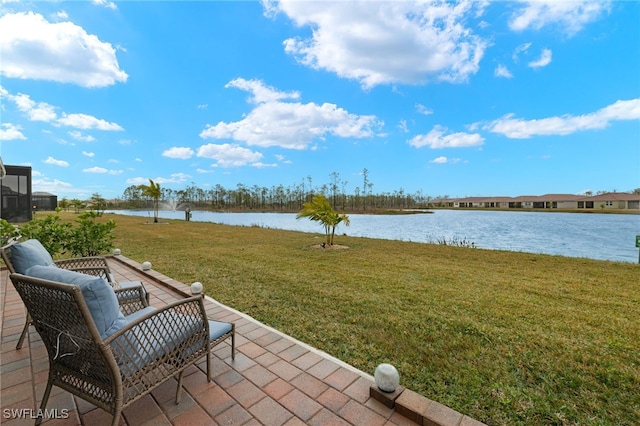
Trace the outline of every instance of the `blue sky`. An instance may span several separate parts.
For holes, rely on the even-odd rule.
[[[632,190],[640,185],[640,1],[529,1],[413,2],[405,1],[139,2],[22,2],[2,0],[0,12],[0,154],[5,164],[32,166],[34,191],[49,191],[61,197],[86,199],[96,192],[106,198],[120,197],[128,186],[154,181],[176,190],[192,185],[206,190],[215,187],[297,185],[311,177],[314,188],[330,183],[335,172],[349,194],[363,187],[362,171],[366,168],[373,192],[418,191],[431,196],[509,196]]]

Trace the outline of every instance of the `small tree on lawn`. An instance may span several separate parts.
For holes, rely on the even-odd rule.
[[[94,193],[91,198],[90,203],[90,208],[98,213],[98,216],[102,216],[106,208],[107,203],[105,199],[98,193]]]
[[[154,219],[154,223],[158,223],[158,216],[159,202],[162,195],[160,184],[154,182],[153,180],[149,179],[149,185],[140,185],[139,188],[143,196],[150,197],[153,201]]]
[[[350,224],[349,219],[347,215],[338,213],[333,209],[329,201],[322,195],[315,195],[311,202],[304,203],[302,209],[296,216],[297,219],[308,218],[313,221],[320,222],[323,226],[325,230],[326,240],[326,244],[333,245],[335,230],[340,223],[344,223],[347,227]]]

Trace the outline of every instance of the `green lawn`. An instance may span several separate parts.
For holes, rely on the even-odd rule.
[[[150,260],[156,270],[185,283],[202,281],[208,295],[296,338],[329,353],[372,375],[377,364],[388,361],[399,369],[402,385],[490,425],[588,424],[597,425],[640,425],[640,266],[634,264],[405,242],[336,236],[336,244],[349,246],[349,250],[323,250],[310,248],[324,240],[321,228],[314,234],[250,227],[236,227],[207,223],[162,220],[165,224],[145,224],[148,218],[107,215],[117,221],[115,245],[128,257],[140,262]]]

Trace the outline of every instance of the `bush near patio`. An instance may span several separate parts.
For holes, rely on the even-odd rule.
[[[68,219],[63,221],[60,214],[50,214],[44,217],[37,217],[24,224],[14,225],[3,220],[0,229],[0,239],[3,245],[12,240],[38,239],[49,253],[54,257],[65,256],[95,256],[109,253],[113,247],[114,236],[112,232],[116,225],[115,221],[111,220],[96,221],[102,215],[96,211],[86,211],[77,216],[75,220],[75,227]]]

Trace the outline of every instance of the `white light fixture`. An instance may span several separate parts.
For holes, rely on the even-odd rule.
[[[148,261],[144,261],[141,266],[143,271],[150,270],[152,268],[152,264]]]
[[[202,292],[203,288],[203,284],[200,282],[193,282],[190,287],[191,289],[191,293],[194,295],[200,294]]]
[[[113,255],[121,255],[121,249],[117,248],[113,249]]]
[[[380,390],[384,392],[391,393],[395,391],[399,384],[399,374],[396,368],[390,364],[384,363],[377,366],[375,370],[374,376],[375,382],[377,386]]]

